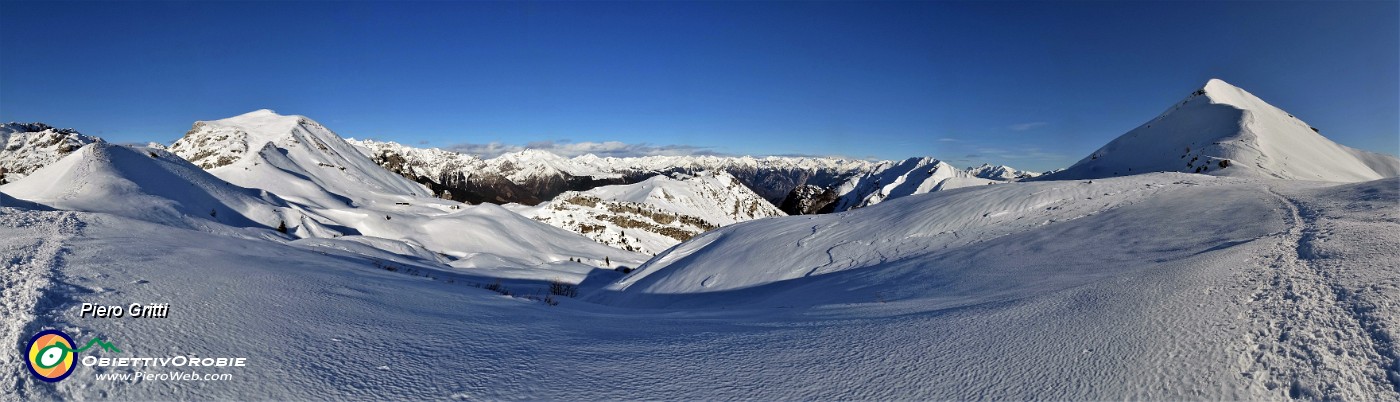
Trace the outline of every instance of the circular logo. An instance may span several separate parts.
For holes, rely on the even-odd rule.
[[[26,362],[30,372],[41,380],[48,382],[57,382],[72,374],[75,359],[73,351],[75,343],[69,336],[59,330],[45,330],[35,335],[28,344]]]

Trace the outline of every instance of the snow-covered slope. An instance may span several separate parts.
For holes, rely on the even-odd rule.
[[[52,163],[87,144],[102,141],[100,138],[83,135],[72,129],[61,129],[52,127],[42,123],[20,123],[12,122],[0,125],[0,180],[0,184],[16,181],[36,170]]]
[[[229,381],[103,381],[97,377],[172,367],[77,367],[73,376],[54,385],[25,374],[18,347],[0,353],[9,381],[0,381],[0,396],[23,400],[327,399],[496,399],[1027,400],[1196,400],[1395,400],[1392,340],[1397,336],[1400,281],[1391,262],[1400,254],[1399,183],[1394,179],[1340,186],[1174,174],[1080,182],[1020,183],[911,196],[843,214],[760,220],[715,231],[732,237],[712,241],[731,248],[744,226],[773,228],[779,222],[834,223],[843,217],[906,211],[928,231],[912,231],[887,217],[897,235],[880,235],[831,250],[833,256],[851,256],[862,246],[892,255],[915,255],[887,247],[901,235],[921,235],[952,227],[917,218],[924,199],[988,193],[992,202],[1022,187],[1026,209],[1069,218],[1003,237],[973,238],[940,254],[755,287],[673,297],[668,304],[730,307],[681,310],[618,308],[563,298],[557,307],[476,288],[482,279],[433,263],[430,255],[367,258],[351,244],[309,238],[291,243],[217,235],[103,214],[0,208],[0,259],[10,263],[1,273],[0,339],[16,345],[40,329],[57,328],[82,341],[99,338],[115,343],[123,352],[87,351],[87,356],[157,358],[189,355],[247,357],[248,367],[175,369],[198,374],[231,374]],[[80,319],[80,304],[122,305],[146,300],[171,303],[171,316],[163,319]],[[772,255],[797,251],[824,256],[841,225],[801,226],[791,229],[810,239],[807,248],[793,249],[787,233],[771,233]],[[989,216],[991,226],[1032,225],[1034,212]],[[505,281],[517,295],[543,291],[547,282]],[[733,273],[757,269],[781,259],[770,256],[735,264]],[[667,294],[616,300],[632,306],[658,306]],[[910,239],[938,250],[952,235]],[[394,368],[432,366],[435,375]],[[733,285],[732,276],[720,273],[711,281]],[[812,304],[813,308],[743,308]],[[955,226],[974,227],[976,215]],[[717,256],[694,254],[694,264]],[[966,211],[973,199],[953,203]]]
[[[785,214],[750,190],[726,172],[703,172],[694,176],[677,174],[678,178],[655,176],[640,183],[599,187],[583,192],[565,192],[551,202],[528,208],[519,208],[518,212],[542,222],[579,233],[598,241],[618,248],[650,254],[655,254],[707,230],[739,222]]]
[[[1270,177],[1276,178],[1344,182],[1364,181],[1394,176],[1400,169],[1400,161],[1393,157],[1355,150],[1336,144],[1299,119],[1243,90],[1218,79],[1211,79],[1206,85],[1149,122],[1119,137],[1067,169],[1044,178],[1049,179],[1087,179],[1166,171],[1205,173],[1213,175]]]
[[[26,178],[0,187],[2,191],[14,197],[64,210],[108,213],[180,227],[209,229],[221,225],[270,229],[286,221],[323,234],[339,234],[310,220],[275,195],[232,185],[213,176],[177,156],[161,150],[132,148],[103,142],[96,142],[81,148],[60,160],[36,171]]]
[[[1164,173],[1084,181],[1023,182],[911,196],[840,214],[773,219],[739,224],[702,235],[664,253],[594,297],[595,301],[633,307],[709,308],[796,307],[818,317],[873,306],[899,317],[928,317],[933,322],[907,340],[934,338],[930,364],[961,366],[955,378],[976,378],[978,386],[933,397],[942,400],[995,396],[1021,400],[1048,396],[1040,386],[1034,395],[1000,388],[1009,383],[1044,383],[1058,399],[1137,399],[1143,397],[1229,399],[1395,399],[1395,356],[1390,346],[1396,335],[1400,283],[1392,262],[1400,253],[1400,181],[1394,179],[1330,186],[1322,182]],[[1087,376],[1102,379],[1087,387],[1067,386],[1062,374],[1077,377],[1106,366],[1122,367]],[[1033,379],[1045,370],[1058,371],[1054,378]]]
[[[1017,183],[951,190],[902,198],[843,213],[767,220],[739,224],[706,233],[661,254],[609,289],[617,293],[601,297],[608,302],[633,305],[684,303],[689,305],[769,303],[774,304],[820,304],[935,295],[937,287],[949,285],[947,281],[909,281],[899,275],[912,275],[923,269],[947,275],[973,275],[984,267],[1005,265],[1007,261],[957,261],[953,258],[967,258],[970,250],[1006,250],[995,258],[1026,258],[1026,264],[1041,264],[1045,259],[1010,252],[1028,247],[1009,235],[1026,232],[1047,234],[1031,248],[1055,246],[1057,250],[1069,250],[1072,243],[1096,248],[1081,235],[1071,243],[1059,232],[1088,228],[1078,220],[1163,194],[1182,194],[1215,181],[1176,173],[1110,181]],[[1184,232],[1209,231],[1216,225],[1203,222],[1160,229],[1156,235],[1133,235],[1134,239],[1151,238],[1173,243],[1175,237],[1195,238]],[[845,291],[804,293],[795,290],[812,281],[838,281]],[[1119,224],[1091,236],[1096,242],[1127,227]],[[1166,216],[1144,211],[1142,222],[1162,222]],[[1232,207],[1212,205],[1211,210],[1226,212]],[[998,248],[977,244],[995,240]]]

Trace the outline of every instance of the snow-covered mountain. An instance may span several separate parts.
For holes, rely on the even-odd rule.
[[[320,124],[303,116],[284,116],[265,109],[221,120],[196,122],[189,132],[170,146],[170,151],[206,169],[225,180],[244,187],[264,189],[301,202],[323,207],[347,207],[369,201],[376,195],[408,197],[428,195],[429,189],[382,168],[340,137]]]
[[[1354,149],[1334,143],[1305,122],[1243,90],[1218,79],[1212,79],[1204,86],[1157,117],[1119,137],[1065,170],[1049,175],[1045,179],[1086,179],[1129,175],[1148,172],[1189,172],[1231,176],[1253,176],[1341,182],[1365,181],[1400,175],[1400,160],[1393,157]]]
[[[726,172],[702,172],[695,175],[676,174],[676,178],[665,176],[655,176],[639,183],[598,187],[584,192],[565,192],[549,202],[532,207],[520,208],[516,211],[536,220],[579,233],[605,244],[631,251],[654,254],[708,230],[738,222],[786,215]]]
[[[55,128],[43,123],[22,123],[12,122],[0,125],[0,154],[0,184],[19,180],[34,171],[57,161],[63,157],[87,144],[102,141],[100,138],[84,135],[72,129]]]

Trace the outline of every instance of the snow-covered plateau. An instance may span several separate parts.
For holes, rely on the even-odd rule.
[[[515,154],[506,169],[476,157],[347,141],[310,118],[261,111],[199,124],[167,149],[116,145],[32,125],[5,132],[48,133],[43,140],[7,136],[16,149],[0,155],[0,166],[25,166],[25,176],[0,187],[0,343],[0,400],[190,400],[720,400],[1400,400],[1400,160],[1335,144],[1290,115],[1223,81],[1211,80],[1202,90],[1063,171],[1038,177],[1001,166],[959,169],[928,157],[890,163],[809,159],[808,163],[861,165],[791,189],[842,207],[832,213],[788,216],[734,169],[646,167],[657,174],[573,190],[532,205],[467,204],[447,199],[415,177],[443,177],[443,169],[501,177],[518,187],[548,169],[601,180],[628,176],[597,158]],[[79,343],[100,338],[121,350],[82,350],[77,358],[244,357],[243,367],[74,366],[70,377],[51,384],[28,372],[25,351],[34,333],[60,329]],[[170,304],[167,318],[97,318],[80,315],[83,305]],[[181,381],[119,377],[154,370],[216,374],[217,380]]]

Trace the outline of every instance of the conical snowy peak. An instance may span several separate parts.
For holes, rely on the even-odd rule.
[[[1319,134],[1317,130],[1290,114],[1237,87],[1213,78],[1206,85],[1149,122],[1117,138],[1069,168],[1046,177],[1050,179],[1088,179],[1167,171],[1236,176],[1252,176],[1291,179],[1347,182],[1364,181],[1394,176],[1400,169],[1400,159],[1353,149],[1335,143]]]

